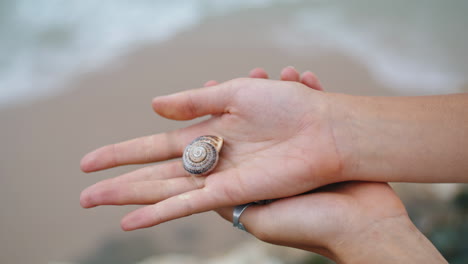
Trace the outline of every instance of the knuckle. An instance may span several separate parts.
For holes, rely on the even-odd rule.
[[[112,144],[111,146],[110,144],[111,153],[111,157],[112,157],[111,162],[112,164],[110,165],[114,166],[117,166],[119,163],[118,152],[117,148],[118,150],[118,145],[116,144]]]
[[[148,166],[141,169],[137,171],[139,175],[140,173],[141,175],[141,180],[146,181],[151,180],[153,176],[157,175],[158,173],[158,166],[156,165],[152,165],[154,166]]]
[[[234,82],[240,83],[245,82],[251,78],[243,77],[237,77],[239,78],[235,78],[231,81]]]
[[[167,145],[168,151],[169,151],[173,152],[170,154],[181,154],[183,151],[188,141],[193,139],[186,139],[187,135],[187,133],[188,127],[180,129],[174,130],[167,134],[168,137],[166,141],[168,142],[168,147]]]
[[[181,162],[180,161],[169,163],[166,170],[163,170],[159,173],[166,173],[165,177],[169,178],[182,176],[183,177],[189,176],[190,174],[183,169],[183,166]]]
[[[239,196],[239,194],[238,190],[229,185],[227,186],[222,186],[222,192],[227,199],[231,204],[239,204],[238,197],[242,197],[243,196]]]
[[[130,190],[132,200],[137,201],[144,201],[144,196],[143,198],[140,190],[139,185],[138,183],[131,183],[129,186],[129,192]]]
[[[256,81],[251,78],[241,77],[230,80],[231,81],[226,82],[228,88],[235,89],[243,87],[249,83],[247,82]]]
[[[275,244],[277,241],[278,236],[277,233],[277,227],[276,229],[274,225],[271,225],[272,221],[266,222],[268,221],[263,221],[265,220],[265,216],[262,212],[257,210],[256,213],[255,211],[257,217],[250,217],[249,219],[250,221],[246,223],[247,225],[246,227],[249,232],[257,238],[262,241],[269,243]]]
[[[183,204],[183,211],[181,215],[183,217],[192,215],[195,211],[195,207],[192,202],[191,199],[184,199],[185,202]]]
[[[151,206],[148,211],[145,211],[147,216],[151,219],[152,223],[155,225],[160,223],[165,222],[168,217],[165,217],[161,211],[157,206]]]
[[[201,189],[205,187],[205,182],[204,178],[191,175],[189,175],[187,179],[189,180],[191,185],[192,185],[194,189]],[[188,173],[187,173],[185,174],[190,174]]]
[[[156,142],[155,135],[150,135],[152,136],[144,137],[142,140],[142,151],[144,156],[144,160],[145,162],[149,162],[152,160],[155,143]]]
[[[184,104],[185,111],[189,117],[196,117],[197,115],[197,110],[195,102],[192,93],[188,92],[186,94],[185,106]]]

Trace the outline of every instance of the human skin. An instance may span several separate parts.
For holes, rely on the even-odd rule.
[[[393,97],[378,97],[350,96],[338,94],[333,94],[332,121],[332,125],[337,145],[342,159],[346,165],[342,173],[345,179],[352,179],[382,181],[405,182],[441,183],[443,182],[460,183],[468,181],[468,94],[457,94],[433,96]]]
[[[181,166],[180,163],[175,162],[168,165],[158,165],[154,166],[96,184],[83,192],[81,202],[84,207],[90,207],[103,204],[151,204],[173,196],[171,199],[177,203],[177,199],[183,203],[191,199],[185,194],[179,195],[185,191],[203,188],[209,185],[208,180],[213,178],[217,174],[213,174],[205,178],[194,178],[186,174],[180,170]],[[102,169],[118,165],[133,163],[139,163],[162,160],[161,156],[151,156],[169,153],[152,153],[150,149],[142,149],[141,140],[139,140],[119,145],[115,145],[111,147],[105,147],[87,156],[83,159],[82,166],[83,170],[90,171]],[[340,261],[340,254],[347,248],[352,248],[341,246],[339,248],[344,250],[331,250],[334,248],[327,246],[327,240],[322,238],[322,244],[315,244],[320,248],[327,248],[329,256]],[[249,208],[243,216],[243,221],[247,221],[247,225],[249,229],[248,218],[244,219],[253,210]],[[412,235],[407,237],[407,239],[421,237],[416,231]],[[125,218],[122,223],[123,228],[127,230],[134,229],[125,225]],[[148,223],[143,210],[142,219],[135,219]],[[296,237],[296,241],[289,245],[294,247],[300,237]],[[161,216],[153,215],[152,220],[156,216],[157,220],[162,221]],[[351,251],[345,254],[350,261]],[[266,232],[255,233],[261,238],[264,238],[261,234]],[[390,225],[388,221],[381,221],[387,224],[387,230]],[[416,230],[408,224],[408,230]],[[276,202],[270,205],[275,206],[281,203]],[[124,154],[123,156],[114,156],[119,153]],[[158,223],[157,221],[149,224],[148,226]],[[332,243],[332,239],[328,239],[328,244]],[[189,206],[184,210],[191,209],[195,209]],[[145,153],[144,158],[139,153]],[[157,213],[162,211],[157,210],[152,213]],[[404,236],[397,238],[401,241]],[[430,250],[430,244],[427,240],[428,247]],[[322,254],[327,255],[326,249]],[[406,236],[412,232],[405,232]],[[266,199],[264,198],[258,198],[253,200]],[[277,197],[291,196],[289,195],[284,195]],[[237,202],[231,205],[243,203]],[[315,250],[313,247],[308,250]],[[216,185],[212,183],[212,188]],[[280,201],[284,204],[284,199]],[[328,222],[328,217],[324,218]],[[401,228],[401,225],[395,225]],[[219,118],[218,114],[215,118]],[[263,207],[266,209],[271,207]],[[164,207],[160,208],[164,211]]]
[[[345,182],[326,186],[306,194],[281,199],[267,205],[251,205],[242,214],[241,221],[248,231],[258,238],[269,243],[308,250],[326,256],[338,263],[447,263],[431,243],[413,224],[409,218],[402,202],[387,183],[363,182]],[[306,72],[300,76],[294,68],[288,67],[281,72],[281,80],[301,82],[313,89],[323,90],[316,77],[312,73]],[[225,219],[232,222],[233,207],[228,207],[215,210]],[[257,78],[269,78],[265,71],[257,68],[250,73],[250,77]],[[214,81],[209,81],[204,86],[212,86],[218,83]]]
[[[279,198],[299,194],[330,183],[329,179],[317,175],[337,175],[341,169],[340,162],[329,125],[325,122],[318,120],[326,105],[321,99],[325,93],[311,89],[299,83],[243,78],[224,85],[225,95],[210,93],[219,89],[219,85],[199,89],[196,97],[186,97],[187,93],[157,99],[153,102],[155,110],[164,116],[179,120],[186,120],[213,113],[212,118],[184,129],[142,138],[119,144],[107,146],[85,156],[82,161],[82,170],[89,172],[125,164],[154,162],[180,157],[184,148],[192,139],[205,134],[221,135],[225,140],[219,163],[215,170],[207,177],[193,177],[187,174],[179,161],[153,165],[118,178],[104,181],[84,190],[81,196],[81,205],[86,208],[104,204],[154,204],[139,209],[125,217],[121,223],[123,230],[131,230],[155,225],[166,221],[196,213],[258,200]],[[238,106],[227,109],[225,107],[215,108],[221,101],[234,103]],[[258,82],[255,86],[246,87],[251,81]],[[184,100],[203,105],[203,109]],[[205,91],[215,97],[206,97]],[[151,179],[144,181],[134,181],[137,179]],[[248,175],[262,175],[256,178]],[[312,97],[311,92],[318,94]]]
[[[465,182],[468,170],[468,121],[468,94],[418,97],[361,97],[327,93],[312,89],[300,83],[247,78],[240,78],[212,86],[155,98],[152,106],[159,115],[176,120],[188,120],[211,114],[211,118],[191,126],[171,132],[158,134],[100,148],[84,157],[81,164],[82,171],[90,172],[127,164],[156,162],[180,157],[185,146],[192,140],[201,135],[212,134],[222,136],[225,142],[218,167],[207,177],[191,177],[183,170],[180,160],[149,166],[113,180],[109,180],[86,189],[81,196],[82,207],[91,207],[104,204],[155,203],[130,213],[121,221],[122,229],[129,230],[152,226],[170,220],[218,208],[260,200],[293,196],[331,183],[353,180],[380,181],[443,182]],[[118,182],[124,179],[139,179],[150,178],[150,182]]]
[[[302,249],[318,253],[331,259],[338,263],[447,263],[437,250],[431,243],[411,222],[401,201],[387,183],[357,182],[344,182],[330,185],[320,188],[314,192],[297,196],[277,200],[267,205],[252,205],[245,210],[241,217],[241,221],[247,230],[259,239],[269,243]],[[226,208],[217,210],[227,221],[232,221],[232,208]]]

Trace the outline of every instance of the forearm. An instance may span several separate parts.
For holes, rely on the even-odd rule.
[[[389,181],[422,182],[468,182],[468,94],[412,97],[361,97],[336,94],[330,94],[329,98],[332,125],[338,150],[343,160],[343,177],[354,180]]]
[[[333,250],[336,262],[348,264],[359,263],[422,263],[426,264],[437,263],[448,263],[427,238],[415,227],[407,217],[397,217],[384,220],[376,223],[361,234],[357,234],[353,239],[340,245]]]

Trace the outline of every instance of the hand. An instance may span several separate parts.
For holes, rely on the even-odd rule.
[[[279,200],[269,205],[249,207],[242,216],[241,220],[248,230],[261,239],[267,242],[310,250],[328,256],[336,261],[349,263],[358,262],[378,262],[404,260],[425,263],[439,263],[444,261],[438,252],[419,232],[409,220],[401,202],[388,185],[381,183],[360,183],[355,182],[336,184],[322,188],[312,193]],[[150,204],[186,191],[197,189],[196,185],[202,182],[206,187],[209,178],[214,178],[214,174],[205,178],[185,176],[178,161],[163,165],[151,166],[116,178],[103,181],[89,188],[83,192],[81,201],[83,206],[88,207],[104,204]],[[144,158],[139,153],[149,138],[144,138],[103,148],[83,158],[82,167],[84,171],[93,171],[125,164],[140,163],[162,160],[177,156],[181,153],[168,152],[164,153],[147,152]],[[282,71],[282,80],[299,81],[308,86],[318,90],[322,89],[317,80],[311,73],[305,73],[301,78],[291,67]],[[251,77],[260,78],[267,78],[266,73],[259,68],[251,72]],[[217,210],[227,219],[232,218],[232,207]],[[163,136],[176,136],[169,134],[155,135],[156,139]],[[216,85],[215,81],[209,81],[206,86]],[[153,190],[166,192],[161,194]],[[183,149],[184,143],[178,146]],[[146,214],[139,215],[144,219]],[[125,229],[125,218],[122,225]]]
[[[359,182],[345,182],[326,186],[309,193],[292,197],[279,199],[272,203],[265,205],[253,205],[244,211],[241,217],[241,221],[248,231],[259,239],[269,243],[302,249],[314,252],[328,257],[339,263],[447,263],[428,240],[418,231],[409,218],[402,202],[387,183]],[[292,68],[286,68],[282,70],[281,79],[287,81],[300,81],[311,88],[323,90],[320,85],[308,85],[307,79],[312,78],[316,80],[315,75],[305,72],[302,77]],[[215,210],[225,219],[232,222],[233,206]],[[257,78],[268,78],[267,74],[261,69],[255,69],[251,72],[250,77]],[[217,85],[216,81],[208,81],[205,86]]]
[[[267,205],[252,205],[245,210],[240,219],[248,231],[258,238],[266,242],[315,252],[328,257],[338,263],[447,263],[434,247],[416,228],[411,222],[401,201],[387,183],[356,182],[347,182],[329,185],[307,194],[281,199]],[[232,208],[225,208],[217,211],[227,220],[232,221]]]
[[[193,90],[157,98],[153,102],[154,110],[161,115],[176,120],[186,120],[210,114],[212,118],[184,129],[137,139],[101,148],[85,156],[81,162],[82,171],[90,172],[127,164],[155,162],[180,157],[186,144],[199,135],[214,134],[226,138],[218,166],[208,177],[193,177],[184,171],[180,161],[176,161],[150,166],[116,178],[103,181],[84,190],[81,196],[82,207],[110,204],[153,204],[132,212],[123,219],[121,225],[124,230],[131,230],[155,225],[173,219],[226,206],[231,206],[257,200],[270,199],[296,195],[330,183],[340,181],[342,162],[336,148],[327,113],[328,104],[326,94],[309,88],[300,83],[254,79],[236,79],[216,86]],[[320,87],[316,79],[310,77],[311,87]]]

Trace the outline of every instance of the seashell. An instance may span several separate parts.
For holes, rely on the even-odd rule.
[[[206,175],[215,168],[219,159],[219,153],[222,147],[223,143],[223,138],[217,136],[208,135],[204,136],[201,136],[192,141],[185,149],[182,157],[184,169],[191,174],[198,175]]]

